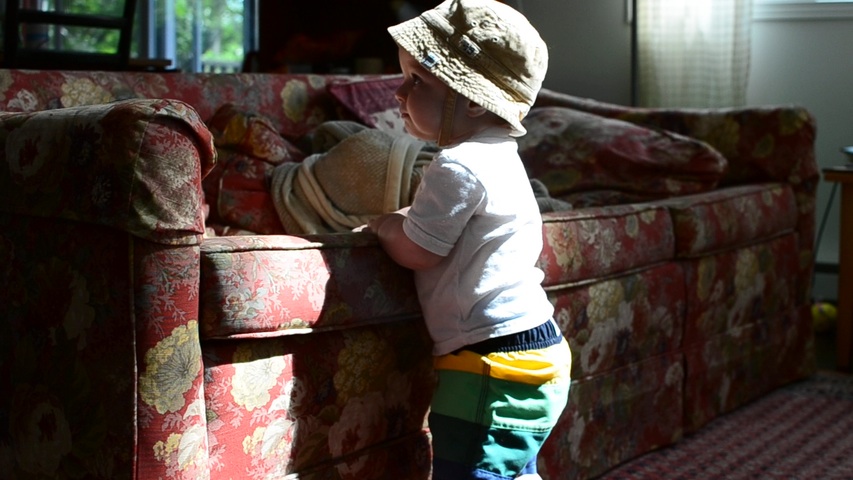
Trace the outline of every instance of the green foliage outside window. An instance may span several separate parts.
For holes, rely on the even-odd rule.
[[[155,44],[161,44],[169,30],[164,27],[167,19],[174,21],[175,67],[183,71],[194,71],[195,57],[200,54],[202,63],[225,63],[239,66],[243,59],[243,0],[175,0],[171,2],[164,0],[137,0],[137,3],[149,1],[154,13],[155,23],[154,28]],[[118,44],[119,34],[117,30],[64,26],[60,27],[49,27],[48,34],[49,42],[44,47],[87,52],[114,53]],[[103,14],[113,16],[120,16],[124,7],[124,0],[32,0],[32,4],[37,4],[43,9],[82,14]],[[142,23],[136,14],[131,57],[141,57],[140,41],[144,41],[146,33],[141,30]],[[200,20],[200,28],[194,28],[197,20]],[[174,12],[167,12],[166,7],[173,7]],[[149,56],[156,57],[158,53],[152,52]],[[201,35],[197,42],[195,35]]]
[[[201,18],[201,35],[200,50],[202,63],[212,63],[216,62],[240,64],[243,59],[243,0],[174,0],[176,20],[176,49],[177,53],[176,66],[183,71],[192,71],[195,52],[194,33],[195,18]]]

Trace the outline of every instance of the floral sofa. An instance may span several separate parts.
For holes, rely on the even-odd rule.
[[[429,342],[422,325],[410,273],[389,261],[369,233],[298,234],[283,229],[264,180],[274,166],[306,157],[311,133],[322,122],[344,119],[394,133],[401,128],[390,95],[397,77],[29,71],[0,69],[0,345],[0,469],[6,478],[174,478],[427,479],[430,465],[429,436],[425,418],[433,382]],[[572,207],[543,213],[545,247],[540,260],[546,287],[575,356],[570,404],[539,458],[543,478],[591,478],[626,460],[678,441],[718,416],[815,370],[809,309],[818,175],[814,158],[815,123],[807,111],[790,105],[723,110],[646,110],[610,105],[545,89],[526,122],[530,133],[518,142],[529,173]]]

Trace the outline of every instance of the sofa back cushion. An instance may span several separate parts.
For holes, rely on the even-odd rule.
[[[277,131],[289,138],[299,138],[318,124],[338,117],[342,107],[326,92],[328,84],[339,81],[349,81],[362,77],[342,76],[271,74],[228,74],[129,72],[0,70],[0,110],[26,112],[84,105],[101,104],[132,98],[169,99],[181,100],[196,109],[202,119],[207,122],[222,105],[231,103],[247,110],[265,115]]]
[[[768,181],[782,181],[798,185],[815,183],[819,175],[815,160],[814,143],[816,135],[816,125],[814,117],[805,108],[793,105],[770,105],[733,108],[702,109],[698,108],[643,108],[624,106],[578,97],[547,89],[541,89],[535,107],[565,107],[605,117],[629,122],[639,126],[670,131],[706,142],[722,154],[729,161],[729,169],[721,183],[726,185]]]
[[[519,139],[519,151],[530,177],[539,179],[546,185],[551,196],[560,197],[579,192],[614,191],[623,193],[625,201],[641,201],[713,190],[726,172],[727,162],[718,152],[703,142],[671,132],[647,128],[626,122],[562,107],[535,107],[523,122],[529,133]],[[576,196],[571,199],[577,202],[580,198]]]

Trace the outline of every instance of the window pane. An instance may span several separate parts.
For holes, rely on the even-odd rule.
[[[173,59],[173,67],[186,72],[209,71],[221,72],[240,71],[244,54],[244,0],[149,0],[155,19],[152,30],[154,51],[152,56]]]
[[[21,23],[20,32],[25,47],[32,48],[55,50],[61,50],[92,53],[116,53],[118,49],[119,35],[119,30],[114,28],[85,27],[68,25],[52,25],[33,23]],[[117,17],[123,16],[124,0],[18,0],[23,9],[35,9],[52,12],[74,14],[90,14]]]
[[[21,7],[29,9],[34,8],[45,11],[55,11],[64,13],[87,14],[102,14],[110,16],[122,16],[124,5],[124,0],[19,0]]]

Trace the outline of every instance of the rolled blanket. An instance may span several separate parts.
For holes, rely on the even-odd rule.
[[[321,124],[314,133],[313,142],[315,151],[320,151],[309,156],[300,163],[285,163],[276,167],[272,174],[271,191],[277,212],[287,232],[304,234],[345,232],[364,224],[375,216],[397,210],[409,205],[422,176],[423,169],[432,159],[434,152],[424,143],[406,135],[397,135],[369,128],[353,122],[335,121]]]

